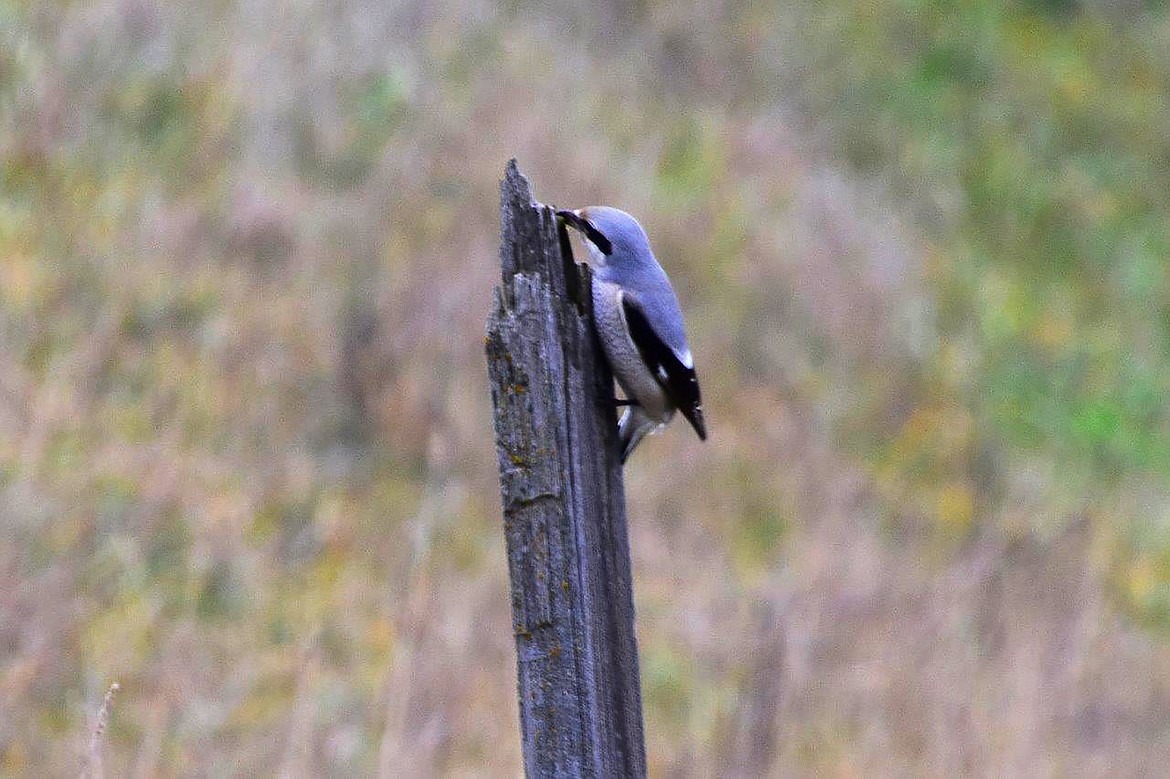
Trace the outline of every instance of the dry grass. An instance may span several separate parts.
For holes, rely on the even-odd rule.
[[[85,767],[81,775],[87,779],[102,779],[105,775],[103,758],[102,754],[103,746],[102,739],[109,725],[109,719],[113,712],[114,694],[119,691],[120,687],[116,682],[111,684],[105,695],[101,706],[97,713],[85,758]]]

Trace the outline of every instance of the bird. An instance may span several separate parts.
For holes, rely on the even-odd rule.
[[[626,407],[618,423],[621,458],[623,465],[646,435],[661,430],[679,410],[704,442],[707,436],[699,385],[678,299],[666,274],[652,252],[646,231],[632,215],[609,206],[591,206],[573,210],[557,210],[558,217],[582,235],[592,264],[592,297],[594,326],[610,367],[627,398],[616,402]]]

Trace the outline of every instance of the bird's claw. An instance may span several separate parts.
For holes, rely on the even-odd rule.
[[[615,398],[611,399],[602,399],[597,401],[598,407],[611,408],[615,409],[630,406],[635,406],[639,405],[637,402],[631,399],[622,399]]]

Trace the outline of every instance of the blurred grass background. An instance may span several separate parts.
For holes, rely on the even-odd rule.
[[[673,3],[641,0],[556,5],[521,2],[0,2],[0,774],[65,775],[76,772],[106,687],[121,683],[106,741],[106,767],[116,775],[517,774],[520,763],[506,576],[481,334],[497,270],[497,180],[514,154],[545,203],[618,205],[642,218],[686,310],[714,439],[702,446],[679,425],[644,445],[627,470],[649,757],[654,775],[1153,775],[1170,761],[1170,120],[1170,11],[1156,1]]]

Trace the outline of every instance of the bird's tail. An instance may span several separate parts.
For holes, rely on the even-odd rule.
[[[621,456],[623,465],[640,441],[648,434],[659,428],[661,423],[654,420],[647,416],[639,406],[630,405],[625,410],[619,421],[619,437],[621,445]]]

